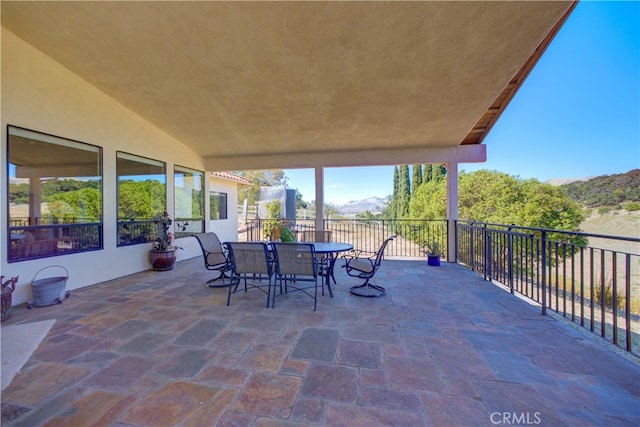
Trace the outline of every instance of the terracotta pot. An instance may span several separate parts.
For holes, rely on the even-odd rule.
[[[18,277],[13,277],[6,281],[7,282],[2,282],[5,276],[0,276],[0,283],[2,284],[1,301],[1,321],[9,320],[12,316],[12,294],[15,289]]]
[[[1,295],[1,321],[9,320],[12,316],[12,292],[5,292],[3,291]]]
[[[176,250],[170,250],[168,251],[150,251],[150,261],[152,265],[153,270],[158,271],[165,271],[170,270],[174,268],[174,264],[176,260]]]

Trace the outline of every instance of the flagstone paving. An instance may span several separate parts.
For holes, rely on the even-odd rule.
[[[177,263],[173,271],[163,272],[148,271],[74,291],[62,305],[35,308],[15,307],[13,317],[1,327],[55,318],[56,323],[2,395],[2,426],[10,426],[358,426],[485,426],[498,425],[589,426],[640,426],[640,364],[632,357],[624,357],[599,340],[552,316],[542,316],[539,309],[515,297],[460,265],[444,263],[440,268],[428,267],[424,261],[385,260],[375,280],[389,291],[382,298],[360,298],[347,292],[357,281],[337,269],[334,297],[321,296],[315,313],[312,299],[299,292],[280,297],[275,309],[265,308],[265,294],[256,290],[235,294],[230,307],[226,306],[227,289],[203,286],[210,275],[198,258]]]

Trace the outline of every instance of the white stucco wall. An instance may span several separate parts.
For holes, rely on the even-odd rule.
[[[227,193],[227,219],[223,220],[209,220],[209,230],[215,232],[222,242],[238,240],[238,211],[237,213],[238,200],[237,183],[224,179],[213,176],[210,176],[210,191],[215,191]]]
[[[2,160],[0,164],[2,180],[0,199],[0,244],[1,274],[8,277],[19,276],[18,286],[13,296],[14,305],[28,301],[31,297],[30,284],[36,272],[47,265],[63,265],[69,272],[68,291],[149,269],[148,254],[150,244],[116,247],[117,202],[116,197],[116,151],[123,151],[167,162],[168,212],[174,212],[173,171],[175,164],[204,171],[204,160],[178,141],[151,124],[8,31],[2,28],[1,39],[1,145]],[[104,250],[12,263],[7,263],[7,161],[7,124],[100,146],[103,150]],[[202,254],[194,238],[183,238],[177,243],[185,249],[178,252],[178,261]],[[38,278],[61,275],[55,270]],[[229,205],[235,209],[234,200],[230,195]]]

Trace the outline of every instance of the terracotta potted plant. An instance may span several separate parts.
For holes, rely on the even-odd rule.
[[[176,251],[182,248],[173,244],[174,240],[174,235],[171,230],[172,220],[166,211],[160,216],[154,217],[153,221],[156,228],[157,238],[152,241],[152,248],[150,252],[150,259],[153,270],[160,271],[173,270],[176,259]]]
[[[432,242],[427,244],[426,243],[427,258],[427,262],[429,266],[440,266],[440,261],[441,253],[439,243],[435,241]]]

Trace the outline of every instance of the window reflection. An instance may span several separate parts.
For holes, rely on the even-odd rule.
[[[12,262],[98,249],[102,248],[102,175],[101,165],[102,149],[92,145],[8,125],[8,154],[9,240],[8,261]]]

